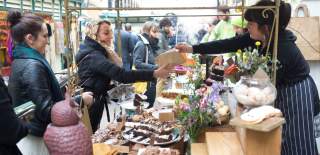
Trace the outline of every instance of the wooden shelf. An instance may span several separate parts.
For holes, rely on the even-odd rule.
[[[244,155],[243,151],[241,147],[240,142],[239,140],[236,132],[207,132],[206,135],[206,140],[208,155]]]
[[[285,123],[285,119],[281,117],[273,117],[266,119],[262,122],[258,124],[249,124],[248,122],[244,121],[239,117],[241,116],[237,116],[237,117],[231,119],[229,123],[229,124],[233,126],[245,128],[250,129],[256,131],[265,132],[269,132]]]
[[[208,155],[207,148],[207,147],[206,143],[192,143],[191,146],[191,155]]]

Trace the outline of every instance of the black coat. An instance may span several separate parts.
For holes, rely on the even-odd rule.
[[[86,90],[91,91],[96,95],[101,94],[105,94],[109,90],[110,86],[110,81],[113,80],[123,83],[133,83],[139,81],[149,81],[153,80],[153,71],[140,70],[138,71],[126,71],[122,68],[116,65],[107,57],[106,53],[106,49],[94,40],[86,36],[84,43],[81,47],[83,47],[79,51],[76,56],[76,61],[78,65],[78,73],[80,80],[79,85],[85,88]]]
[[[283,31],[280,31],[279,35],[278,50],[277,58],[280,62],[280,67],[277,71],[277,86],[285,84],[289,84],[297,82],[305,79],[309,75],[310,69],[308,64],[301,52],[295,43],[296,37],[291,31],[287,30]],[[193,46],[193,50],[195,53],[208,54],[214,54],[227,53],[231,51],[237,51],[238,49],[242,49],[246,48],[250,46],[255,48],[255,41],[251,39],[249,33],[234,37],[229,39],[214,41]]]
[[[45,131],[47,126],[51,121],[51,109],[55,102],[53,101],[52,94],[50,87],[50,83],[49,76],[44,65],[40,61],[32,59],[14,59],[12,66],[12,73],[9,80],[9,90],[14,106],[18,106],[29,101],[31,101],[36,105],[34,117],[33,117],[28,125],[31,131],[30,134],[37,136],[42,137]]]
[[[16,155],[21,154],[16,144],[19,141],[28,134],[28,130],[26,126],[22,121],[18,119],[12,107],[11,100],[7,88],[4,83],[1,76],[0,77],[0,154],[3,155]]]

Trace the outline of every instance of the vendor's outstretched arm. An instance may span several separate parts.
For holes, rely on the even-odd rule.
[[[253,47],[255,46],[255,41],[250,38],[250,34],[248,33],[246,33],[246,34],[230,38],[231,39],[218,40],[205,43],[198,44],[198,45],[192,45],[193,53],[206,54],[218,54],[234,52],[238,50],[239,49],[243,49],[250,46]]]

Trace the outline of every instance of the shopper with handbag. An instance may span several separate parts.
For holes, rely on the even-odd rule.
[[[137,70],[127,71],[123,68],[116,65],[116,60],[111,57],[115,54],[112,50],[105,47],[113,38],[113,33],[110,21],[102,21],[98,22],[92,21],[91,26],[86,33],[86,37],[83,44],[80,49],[76,56],[76,60],[78,67],[78,73],[80,80],[79,85],[84,88],[85,91],[91,91],[94,93],[94,97],[95,101],[91,107],[89,111],[90,119],[93,131],[94,132],[97,130],[102,117],[104,105],[108,101],[107,92],[110,88],[110,81],[113,80],[123,83],[132,83],[140,81],[154,81],[154,79],[160,77],[164,78],[168,76],[171,71],[171,67],[163,66],[158,69],[142,70]]]
[[[49,153],[43,141],[43,135],[47,126],[51,121],[51,108],[55,103],[64,99],[58,82],[49,64],[44,56],[46,46],[48,42],[48,32],[47,27],[42,18],[33,14],[28,13],[23,15],[17,11],[9,11],[7,19],[10,24],[10,29],[12,37],[16,44],[13,51],[13,57],[14,59],[11,67],[12,71],[9,81],[9,92],[12,98],[12,102],[15,107],[30,101],[35,104],[35,108],[33,117],[27,124],[30,133],[17,144],[22,154],[31,155],[45,155]],[[86,104],[90,104],[91,101],[86,99],[93,97],[88,93],[83,93],[83,98]]]

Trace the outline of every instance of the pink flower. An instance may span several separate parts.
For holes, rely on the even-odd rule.
[[[205,87],[201,87],[200,90],[203,94],[204,93],[207,91],[207,88]]]
[[[191,110],[190,105],[188,103],[182,102],[179,104],[179,108],[184,111],[186,112],[190,112]]]
[[[208,106],[207,101],[207,99],[206,98],[202,98],[201,100],[200,98],[200,109],[201,111],[205,111]]]
[[[199,96],[203,96],[203,94],[201,90],[199,89],[198,88],[195,92],[196,95]]]

